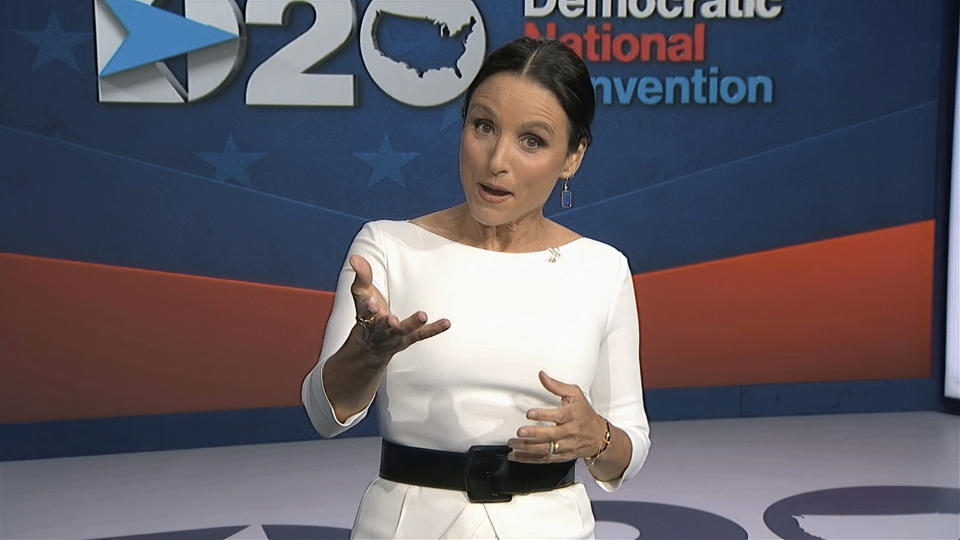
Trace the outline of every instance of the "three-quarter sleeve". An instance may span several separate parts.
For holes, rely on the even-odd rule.
[[[616,288],[607,318],[606,327],[599,351],[599,357],[590,396],[595,411],[628,435],[632,446],[630,461],[621,477],[611,481],[596,481],[601,488],[609,492],[618,489],[624,481],[636,475],[643,463],[650,448],[649,427],[644,407],[639,359],[639,322],[632,277],[625,257],[620,253]]]
[[[355,324],[356,310],[350,289],[356,274],[348,262],[351,255],[361,255],[371,265],[373,284],[389,303],[389,292],[386,285],[387,267],[386,258],[380,239],[380,232],[377,224],[372,222],[365,224],[353,240],[339,275],[332,312],[327,323],[318,363],[307,375],[302,384],[302,402],[314,428],[324,437],[333,437],[349,429],[361,421],[367,414],[370,404],[341,423],[337,418],[323,386],[322,375],[323,365],[345,342]]]

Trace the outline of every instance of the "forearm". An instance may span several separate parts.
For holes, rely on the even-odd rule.
[[[361,339],[362,329],[355,326],[344,344],[322,366],[323,389],[332,406],[337,420],[343,422],[352,415],[364,409],[373,400],[389,360],[378,356]]]
[[[622,430],[610,423],[611,440],[605,451],[594,461],[587,459],[588,469],[595,478],[600,481],[612,481],[621,477],[629,464],[632,456],[632,443],[628,435]]]

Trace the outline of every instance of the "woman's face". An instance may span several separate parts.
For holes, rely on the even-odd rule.
[[[462,134],[460,152],[460,175],[468,206],[474,219],[483,225],[494,226],[515,223],[523,219],[539,215],[558,178],[572,176],[579,166],[586,148],[583,142],[574,152],[568,152],[569,122],[559,102],[552,92],[535,82],[512,73],[503,72],[491,76],[476,88],[470,102]]]

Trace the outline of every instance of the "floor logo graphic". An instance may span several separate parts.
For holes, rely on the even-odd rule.
[[[221,90],[239,73],[247,48],[246,25],[285,26],[291,4],[309,4],[317,15],[311,27],[292,39],[254,68],[246,84],[245,103],[251,105],[334,106],[355,107],[358,84],[355,75],[323,72],[323,63],[340,53],[357,31],[357,12],[354,0],[247,0],[243,15],[234,0],[183,0],[184,16],[162,9],[163,0],[93,0],[97,39],[99,95],[100,102],[153,103],[183,103],[206,98]],[[464,91],[479,71],[486,49],[486,35],[482,17],[473,0],[372,0],[365,10],[359,32],[359,52],[368,75],[383,92],[399,102],[418,107],[438,106],[454,99]],[[455,53],[439,66],[422,69],[389,55],[380,45],[378,34],[383,20],[391,18],[418,21],[433,26],[447,50],[452,46]],[[186,54],[186,76],[180,81],[163,61]]]
[[[97,55],[99,98],[101,102],[181,103],[198,100],[213,94],[226,85],[239,70],[246,49],[244,24],[235,0],[184,0],[184,17],[156,6],[158,0],[94,0],[94,7],[97,42]],[[186,81],[180,81],[162,61],[186,53]]]

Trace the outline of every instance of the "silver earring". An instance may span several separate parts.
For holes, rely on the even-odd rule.
[[[563,180],[561,195],[561,204],[562,208],[568,209],[572,207],[572,193],[569,189],[568,183],[570,179],[569,177],[565,177],[561,179]]]

